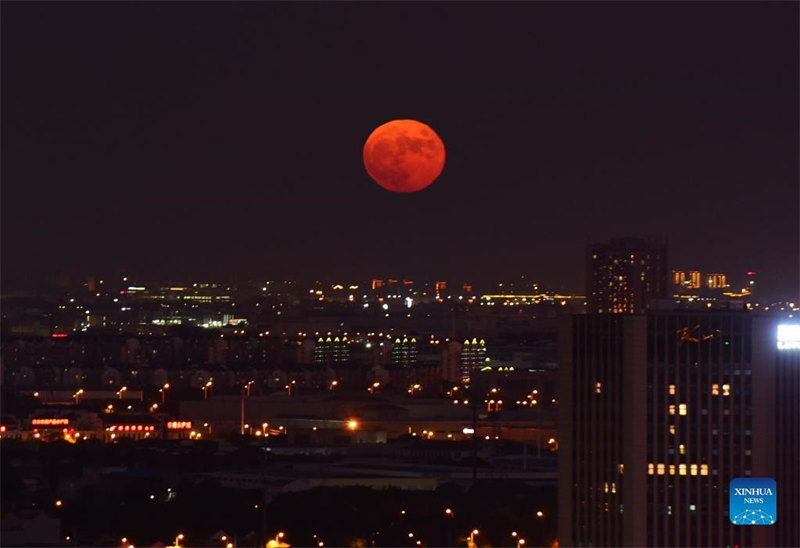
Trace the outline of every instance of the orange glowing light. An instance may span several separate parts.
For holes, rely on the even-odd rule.
[[[69,424],[69,419],[65,418],[39,418],[35,419],[32,419],[31,423],[35,426],[60,426]]]
[[[390,121],[376,128],[367,139],[363,151],[363,160],[367,172],[381,187],[394,192],[416,192],[429,186],[442,172],[445,161],[445,149],[442,139],[428,126],[418,121],[405,119]]]

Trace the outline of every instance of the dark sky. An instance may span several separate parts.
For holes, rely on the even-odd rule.
[[[33,284],[62,271],[77,276],[126,272],[142,277],[236,278],[401,276],[488,281],[524,275],[553,287],[582,288],[585,243],[617,236],[667,236],[672,266],[738,274],[755,269],[776,288],[796,292],[798,275],[798,3],[691,2],[561,3],[283,3],[2,3],[2,275],[5,289]],[[432,126],[446,142],[447,162],[441,177],[425,191],[409,195],[388,193],[370,180],[362,167],[362,145],[373,128],[393,118],[415,118]]]

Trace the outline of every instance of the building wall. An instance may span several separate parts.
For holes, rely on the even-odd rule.
[[[587,295],[590,313],[614,313],[641,314],[645,312],[651,299],[666,297],[668,284],[667,255],[666,245],[652,243],[636,238],[612,239],[610,243],[590,245],[587,250]]]
[[[800,546],[797,523],[800,476],[800,350],[776,355],[776,319],[740,311],[706,312],[655,311],[643,316],[604,314],[575,316],[562,332],[560,387],[559,540],[564,546],[613,545],[640,546]],[[728,513],[729,483],[734,477],[775,477],[779,487],[779,520],[774,527],[744,527],[731,525]]]
[[[788,350],[784,349],[778,350],[773,336],[771,348],[775,356],[774,413],[775,436],[773,440],[775,459],[775,478],[778,488],[778,520],[774,530],[774,546],[800,546],[800,349]],[[757,529],[774,529],[771,527],[760,527]]]

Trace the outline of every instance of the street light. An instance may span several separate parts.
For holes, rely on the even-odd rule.
[[[452,546],[452,524],[455,515],[453,510],[450,508],[446,508],[444,512],[447,517],[451,518],[446,528],[447,546]]]
[[[80,397],[84,392],[84,390],[83,389],[79,389],[73,396],[75,399],[75,405],[77,406],[79,403]]]
[[[470,533],[468,540],[468,548],[476,548],[477,545],[476,545],[474,541],[474,537],[479,534],[479,530],[477,529],[473,529]]]
[[[282,541],[285,535],[283,532],[279,532],[274,539],[270,539],[267,544],[267,548],[287,548],[291,545]]]
[[[204,400],[205,399],[207,399],[208,391],[211,387],[213,384],[212,380],[210,380],[206,382],[206,383],[203,387]]]
[[[165,402],[165,396],[166,390],[170,389],[170,385],[169,383],[165,383],[162,388],[158,389],[161,394],[161,398],[162,406]]]
[[[123,394],[126,390],[127,392],[127,387],[125,386],[123,386],[117,391],[118,399],[122,400]]]

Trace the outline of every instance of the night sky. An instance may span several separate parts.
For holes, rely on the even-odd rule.
[[[4,289],[33,286],[64,272],[75,277],[116,274],[179,279],[362,279],[385,276],[486,282],[525,275],[554,288],[582,290],[585,244],[618,236],[668,237],[671,266],[725,272],[736,280],[744,270],[756,270],[774,290],[796,296],[798,273],[798,3],[446,3],[286,3],[2,3],[2,270]],[[361,157],[364,140],[376,126],[395,118],[415,118],[432,126],[446,143],[447,163],[439,180],[419,194],[393,194],[381,188],[366,175]]]

